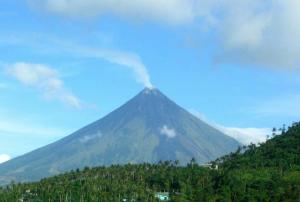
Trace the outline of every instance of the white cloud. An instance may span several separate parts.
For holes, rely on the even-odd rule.
[[[176,132],[175,129],[171,128],[170,128],[166,125],[165,125],[160,129],[160,133],[163,135],[165,135],[169,138],[174,138],[176,136]]]
[[[64,83],[60,78],[59,73],[54,69],[42,64],[37,64],[20,62],[18,63],[11,64],[7,66],[7,71],[8,75],[12,76],[25,85],[39,89],[42,93],[45,99],[52,100],[58,100],[68,105],[76,108],[80,108],[81,104],[80,100],[76,97],[64,87]]]
[[[33,39],[28,36],[19,35],[17,34],[12,37],[6,36],[3,37],[3,41],[1,41],[1,36],[0,39],[1,43],[5,43],[9,45],[18,45],[27,46],[33,49],[37,50],[42,50],[48,53],[61,53],[73,55],[77,57],[92,58],[100,59],[105,60],[110,63],[116,64],[122,67],[126,67],[128,69],[133,72],[137,81],[146,87],[153,88],[151,81],[150,76],[146,67],[141,59],[137,54],[130,52],[120,50],[110,49],[101,48],[101,47],[94,48],[86,47],[76,43],[78,42],[65,39],[57,38],[53,38],[43,34],[39,34]],[[40,39],[38,40],[38,42],[36,38]]]
[[[220,130],[224,133],[233,138],[237,140],[243,144],[248,145],[251,143],[257,144],[258,143],[265,142],[268,134],[269,136],[271,133],[271,129],[269,128],[245,128],[229,127],[221,126],[219,125],[214,127]]]
[[[5,154],[0,154],[0,164],[10,160],[11,158],[9,155]]]
[[[171,24],[180,24],[192,21],[195,15],[193,6],[192,1],[188,0],[129,0],[131,1],[123,0],[52,0],[28,0],[33,7],[57,14],[75,18],[93,18],[107,14],[112,14],[121,17],[123,17],[135,20],[148,20],[148,19]]]
[[[78,140],[82,143],[90,142],[89,141],[97,139],[102,137],[102,133],[100,131],[95,134],[90,135],[86,135]]]
[[[261,66],[288,68],[298,68],[300,63],[299,57],[300,53],[300,26],[298,26],[300,17],[300,0],[205,0],[129,0],[131,1],[120,0],[30,0],[31,5],[38,9],[52,13],[67,16],[80,18],[85,17],[93,18],[108,14],[114,15],[132,20],[150,20],[175,25],[187,24],[201,26],[208,28],[210,36],[216,36],[217,46],[215,62],[251,64],[255,64]]]
[[[213,127],[219,130],[225,134],[235,139],[241,143],[247,145],[251,143],[257,144],[258,143],[265,142],[268,134],[269,136],[272,132],[271,133],[271,128],[257,128],[251,127],[247,128],[231,127],[221,125],[210,121],[200,112],[194,109],[191,109],[190,112],[195,116],[201,120],[207,123]]]
[[[299,68],[300,40],[300,27],[297,25],[300,18],[300,2],[296,0],[269,0],[265,1],[259,0],[246,0],[242,1],[234,0],[228,0],[218,4],[211,10],[221,14],[223,18],[214,17],[217,19],[214,28],[220,38],[223,49],[219,54],[219,60],[223,62],[256,64],[262,66],[288,68]]]

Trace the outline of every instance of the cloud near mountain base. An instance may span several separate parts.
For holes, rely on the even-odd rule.
[[[0,164],[10,160],[11,158],[9,155],[5,154],[0,154]]]

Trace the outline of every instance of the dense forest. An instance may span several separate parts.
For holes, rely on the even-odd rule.
[[[300,201],[300,123],[295,123],[286,129],[283,127],[280,135],[274,131],[274,135],[264,143],[257,145],[253,144],[239,148],[237,151],[213,161],[211,166],[207,167],[199,165],[193,158],[187,166],[180,166],[179,162],[161,162],[157,164],[121,165],[115,165],[108,167],[85,168],[84,170],[79,170],[73,171],[50,178],[44,179],[39,182],[17,184],[12,182],[10,185],[0,188],[0,201],[10,202],[19,201],[27,201],[38,202],[51,201],[78,202],[85,201],[89,202],[98,201],[102,201],[106,202],[113,201],[160,201],[154,195],[159,192],[169,193],[169,201],[194,201],[198,202],[205,201],[264,201],[277,202],[288,201],[295,202]]]

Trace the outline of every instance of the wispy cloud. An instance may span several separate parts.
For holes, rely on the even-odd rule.
[[[165,125],[160,129],[160,133],[163,135],[167,136],[169,138],[174,138],[176,136],[176,132],[175,129],[171,128],[170,128],[166,125]]]
[[[118,16],[136,20],[136,19],[161,21],[170,24],[181,24],[192,21],[194,17],[193,6],[190,0],[139,0],[122,1],[116,0],[46,0],[29,0],[30,5],[37,9],[53,13],[64,16],[75,18],[93,18],[101,16],[106,14],[111,13]]]
[[[191,0],[133,0],[129,1],[109,0],[29,0],[30,4],[36,9],[63,16],[78,18],[95,18],[109,14],[114,15],[131,20],[148,20],[175,25],[195,25],[204,27],[216,36],[214,40],[218,44],[215,54],[215,61],[218,63],[231,63],[254,64],[265,67],[279,67],[284,69],[299,68],[300,42],[300,27],[297,25],[300,17],[300,2],[297,0],[268,0],[264,1],[260,0],[203,0],[199,1]]]
[[[194,109],[191,109],[190,112],[195,116],[201,120],[207,123],[213,127],[221,131],[225,134],[235,139],[241,143],[247,145],[251,143],[257,144],[258,143],[266,141],[268,135],[272,134],[271,133],[271,128],[262,128],[248,127],[244,128],[236,127],[230,127],[215,123],[209,120],[200,112]]]
[[[10,134],[16,134],[24,136],[28,135],[33,136],[37,136],[37,137],[41,136],[45,136],[60,137],[64,135],[66,135],[71,132],[67,130],[66,130],[51,128],[39,126],[29,123],[25,123],[19,120],[14,120],[16,121],[9,120],[6,118],[0,118],[0,131],[1,133]]]
[[[59,128],[47,125],[41,123],[40,124],[38,120],[34,120],[28,117],[24,119],[19,117],[21,116],[17,114],[13,115],[5,110],[3,112],[1,109],[0,124],[0,153],[8,154],[14,157],[28,152],[55,141],[71,133],[74,129]]]
[[[0,154],[0,164],[10,160],[11,158],[9,155],[5,154]]]
[[[35,33],[35,39],[30,38],[30,35],[24,37],[24,32],[22,35],[14,34],[11,36],[1,36],[0,40],[2,44],[7,44],[13,46],[25,46],[31,48],[34,52],[34,50],[38,50],[40,55],[41,51],[46,54],[55,54],[60,53],[68,55],[73,55],[79,58],[90,58],[104,60],[110,63],[115,64],[121,67],[125,67],[129,70],[135,75],[136,81],[149,88],[153,88],[153,84],[151,82],[150,75],[145,64],[143,62],[139,55],[135,53],[121,50],[113,49],[98,47],[91,47],[82,45],[77,42],[66,39],[58,38],[46,35],[39,33]]]
[[[37,64],[21,62],[7,65],[6,72],[11,76],[15,78],[23,84],[32,87],[37,88],[42,93],[44,98],[48,100],[58,100],[72,107],[79,108],[82,106],[81,102],[78,98],[65,88],[64,83],[61,79],[58,72],[54,69],[50,67],[43,64]]]

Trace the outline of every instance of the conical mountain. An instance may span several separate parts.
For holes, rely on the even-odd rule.
[[[185,164],[194,157],[199,163],[207,162],[219,157],[236,149],[240,145],[237,141],[219,131],[198,119],[166,97],[157,89],[152,89],[146,88],[132,99],[122,106],[101,119],[56,142],[19,157],[0,165],[0,183],[6,183],[12,180],[19,181],[30,181],[57,174],[66,171],[87,166],[95,166],[117,164],[150,162],[154,163],[163,160],[179,160],[181,164]]]

